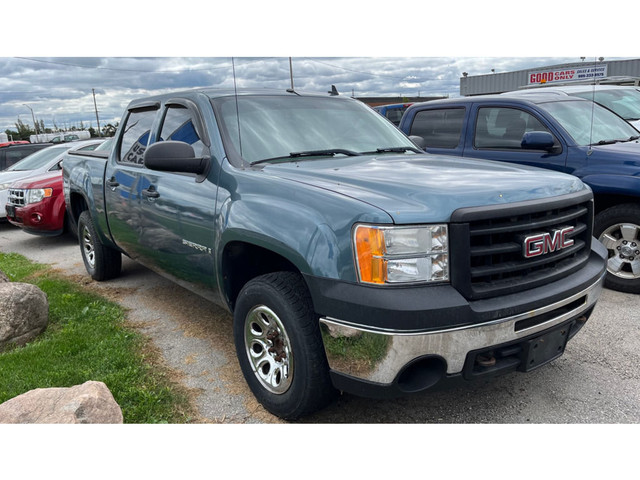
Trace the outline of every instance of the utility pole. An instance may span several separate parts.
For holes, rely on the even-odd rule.
[[[37,123],[36,124],[34,113],[32,108],[25,104],[22,105],[26,106],[30,110],[32,114],[32,118],[34,123],[34,127],[36,135],[38,141],[40,140],[39,137]]]
[[[292,59],[293,58],[289,57],[289,61],[290,73],[291,90],[294,90],[293,71],[292,70]]]
[[[101,137],[100,125],[99,120],[97,106],[95,96],[95,89],[92,88],[93,98],[94,102],[94,106],[97,122],[98,132],[98,136]]]

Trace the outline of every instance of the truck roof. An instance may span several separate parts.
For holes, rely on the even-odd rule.
[[[560,96],[551,92],[547,93],[542,92],[537,93],[523,94],[513,93],[512,95],[504,94],[481,95],[446,99],[432,100],[427,102],[415,103],[412,107],[423,105],[443,105],[452,104],[475,103],[506,103],[514,101],[534,104],[552,101],[579,101],[586,102],[590,101],[579,97],[565,96]]]
[[[136,108],[151,107],[156,102],[160,103],[174,97],[186,97],[198,95],[204,95],[212,99],[237,95],[238,96],[260,95],[281,96],[331,97],[346,100],[354,100],[346,95],[337,95],[329,90],[327,93],[307,92],[289,89],[236,89],[229,88],[221,89],[206,87],[204,88],[192,89],[172,92],[158,95],[145,97],[133,100],[128,105],[128,109]]]

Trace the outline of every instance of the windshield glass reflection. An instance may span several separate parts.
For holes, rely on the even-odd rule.
[[[376,153],[377,149],[403,148],[416,149],[414,145],[396,128],[384,118],[362,103],[338,98],[330,99],[323,97],[301,97],[293,96],[244,96],[215,99],[221,113],[221,119],[230,135],[235,148],[245,160],[251,163],[271,159],[288,159],[294,153],[293,159],[309,158],[309,152],[324,152],[325,156],[356,153],[369,152]]]

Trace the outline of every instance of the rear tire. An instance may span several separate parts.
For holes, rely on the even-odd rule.
[[[87,271],[92,278],[97,281],[102,281],[111,279],[116,277],[120,274],[122,259],[120,252],[111,248],[105,246],[101,243],[89,213],[88,211],[83,211],[78,220],[78,236],[82,257]]]
[[[326,406],[333,398],[336,392],[331,383],[317,316],[313,310],[311,299],[301,275],[290,272],[278,272],[257,277],[246,284],[239,294],[234,312],[234,339],[238,358],[244,377],[257,400],[271,413],[284,419],[292,420],[314,412]]]
[[[609,256],[607,266],[607,272],[605,280],[605,286],[613,290],[630,293],[640,293],[640,206],[633,204],[624,204],[612,207],[601,212],[595,217],[594,236],[607,248]]]

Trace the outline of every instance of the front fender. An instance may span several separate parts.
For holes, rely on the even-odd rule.
[[[291,262],[301,273],[322,277],[355,279],[349,234],[338,236],[334,230],[326,223],[326,219],[314,209],[282,199],[269,199],[269,203],[256,199],[256,201],[246,200],[232,202],[228,201],[221,209],[220,238],[217,254],[219,265],[226,245],[237,241],[249,243],[273,252]]]
[[[583,182],[591,187],[595,195],[600,194],[610,194],[640,197],[640,177],[626,175],[604,174],[599,174],[595,175],[588,175],[582,178]]]

